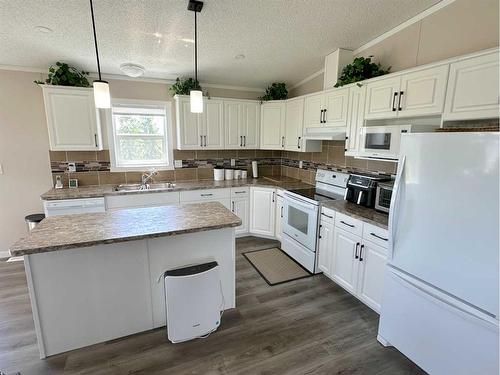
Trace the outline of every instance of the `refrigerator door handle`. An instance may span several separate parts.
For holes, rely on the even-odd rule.
[[[389,259],[392,259],[394,255],[394,241],[396,232],[395,227],[397,221],[396,219],[398,208],[399,195],[400,187],[403,181],[404,175],[404,171],[406,160],[406,156],[403,156],[400,161],[400,165],[398,169],[397,176],[394,184],[393,193],[391,198],[390,207],[388,227],[389,229]]]

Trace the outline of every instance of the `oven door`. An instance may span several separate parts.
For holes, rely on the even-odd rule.
[[[361,152],[362,156],[377,158],[398,159],[399,155],[400,137],[402,131],[408,132],[407,126],[399,126],[396,125],[392,126],[366,126],[362,128],[361,139]]]
[[[315,252],[316,248],[317,222],[318,222],[318,206],[315,205],[285,193],[284,205],[283,232],[310,250]]]

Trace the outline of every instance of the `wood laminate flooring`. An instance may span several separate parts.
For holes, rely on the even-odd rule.
[[[23,375],[34,374],[290,374],[422,374],[425,373],[394,348],[384,348],[376,340],[378,321],[378,315],[324,276],[320,275],[270,287],[242,255],[243,252],[276,246],[276,241],[246,237],[237,240],[236,274],[237,284],[237,308],[225,312],[219,330],[206,338],[179,344],[168,343],[164,329],[158,329],[72,351],[41,360],[39,358],[23,262],[6,263],[0,261],[0,370],[9,374],[19,372]]]

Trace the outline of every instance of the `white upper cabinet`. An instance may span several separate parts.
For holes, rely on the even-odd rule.
[[[277,150],[284,149],[285,143],[285,114],[286,110],[285,105],[285,101],[272,101],[261,104],[260,149],[268,149]]]
[[[242,108],[242,120],[239,129],[240,129],[239,133],[243,138],[243,148],[254,149],[259,148],[259,141],[260,119],[260,102],[242,102],[241,106]]]
[[[204,100],[204,112],[202,116],[201,115],[202,121],[203,149],[224,149],[224,129],[223,106],[223,101],[211,99],[209,100]]]
[[[366,94],[366,86],[360,87],[356,85],[349,88],[349,99],[347,121],[346,141],[345,154],[348,155],[357,155],[359,148],[360,132],[364,122],[364,110]]]
[[[308,128],[321,127],[333,127],[340,126],[342,127],[347,125],[347,116],[349,93],[349,88],[337,88],[306,97],[304,105],[304,127]]]
[[[57,151],[89,151],[102,150],[101,130],[99,114],[95,107],[93,89],[91,88],[70,87],[42,85],[49,137],[50,150]]]
[[[224,102],[224,110],[225,138],[225,149],[237,149],[243,147],[243,139],[240,134],[240,130],[242,126],[242,108],[241,103],[237,102],[229,101]]]
[[[225,146],[226,149],[237,149],[246,148],[253,149],[258,148],[259,144],[258,140],[260,116],[260,105],[258,102],[254,102],[230,100],[224,100]]]
[[[499,63],[498,50],[495,51],[459,61],[450,64],[449,78],[443,120],[462,120],[499,117]]]
[[[285,149],[291,151],[300,151],[302,141],[303,125],[304,105],[304,101],[303,97],[298,99],[294,99],[287,101],[286,105],[285,126]]]
[[[372,82],[366,84],[366,91],[365,119],[380,119],[393,118],[397,117],[397,101],[399,93],[401,79],[399,75],[398,77],[390,77]]]
[[[204,112],[200,114],[191,113],[190,108],[190,100],[189,96],[175,96],[176,106],[177,148],[183,150],[219,149],[224,148],[224,129],[223,106],[223,101],[219,99],[208,99],[204,98]]]
[[[401,85],[398,100],[398,117],[410,117],[426,115],[438,115],[442,114],[444,105],[449,65],[445,64],[437,67],[421,70],[411,73],[405,74],[401,76]]]
[[[339,126],[342,127],[347,125],[347,116],[349,93],[349,88],[337,88],[324,93],[324,105],[323,107],[324,111],[323,120],[324,126],[331,127]]]

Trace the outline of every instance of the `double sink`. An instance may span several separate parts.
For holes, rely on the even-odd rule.
[[[174,189],[176,185],[170,182],[166,182],[164,183],[142,184],[121,184],[115,187],[114,190],[117,191],[127,191],[131,192],[138,191],[144,191],[165,190]]]

